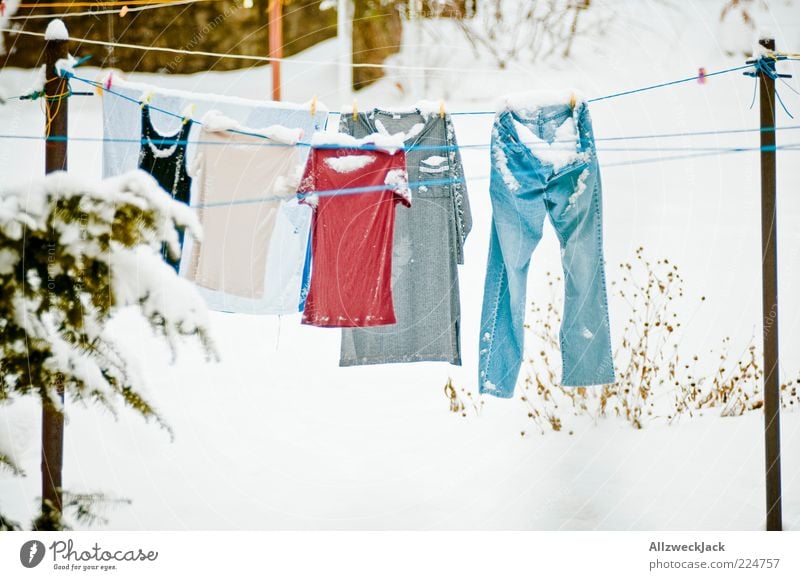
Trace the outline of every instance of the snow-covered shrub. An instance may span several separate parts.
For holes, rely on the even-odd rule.
[[[19,185],[0,184],[0,403],[10,403],[16,396],[33,395],[62,412],[61,394],[66,392],[71,400],[101,404],[115,413],[120,402],[167,427],[152,405],[141,394],[142,380],[128,363],[137,357],[117,343],[107,332],[106,324],[114,313],[127,306],[136,309],[168,344],[174,355],[180,337],[198,338],[209,358],[216,355],[209,335],[206,305],[189,282],[179,277],[158,253],[163,242],[173,255],[180,251],[177,227],[184,227],[198,237],[201,233],[196,217],[188,207],[171,199],[148,173],[136,171],[103,181],[90,181],[62,172],[52,173],[42,179]],[[9,454],[0,449],[0,461],[15,470]]]

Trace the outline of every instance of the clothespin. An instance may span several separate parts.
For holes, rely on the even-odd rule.
[[[110,90],[112,83],[112,81],[113,71],[108,73],[108,75],[105,82],[105,90]]]
[[[706,71],[705,67],[700,67],[698,71],[698,76],[697,80],[698,84],[706,84],[707,80],[706,75]]]
[[[96,79],[94,86],[94,91],[97,96],[102,97],[103,93],[102,78],[98,76]]]
[[[129,9],[127,5],[123,5],[119,12],[119,16],[121,17],[125,17],[129,11]]]
[[[574,92],[572,94],[571,92],[570,102],[570,106],[574,111],[576,104],[576,96]]]
[[[152,92],[147,92],[149,93],[146,93],[140,104],[140,108],[144,108],[145,106],[150,104],[152,97]]]
[[[357,107],[357,101],[354,97],[353,101],[352,110],[352,119],[353,121],[357,121],[358,112]]]
[[[4,16],[5,14],[6,4],[4,0],[3,0],[1,1],[0,2],[0,17]]]
[[[195,107],[195,106],[192,102],[187,108],[184,112],[183,124],[185,125],[186,124],[190,122],[194,113]]]
[[[318,96],[314,95],[311,100],[310,111],[311,116],[314,117],[316,113],[317,107],[317,97]]]
[[[445,115],[445,108],[444,101],[440,99],[439,104],[439,115],[441,119],[444,119]]]

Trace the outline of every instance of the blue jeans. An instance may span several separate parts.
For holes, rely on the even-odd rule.
[[[565,387],[614,383],[602,243],[602,215],[601,184],[590,118],[585,103],[579,101],[573,109],[569,104],[540,106],[529,109],[504,110],[496,116],[492,132],[491,154],[492,162],[490,192],[493,210],[490,245],[481,320],[479,368],[479,392],[505,398],[512,397],[523,357],[527,275],[531,256],[542,236],[545,214],[549,216],[560,243],[565,285],[565,298],[560,340],[563,368],[561,384]]]

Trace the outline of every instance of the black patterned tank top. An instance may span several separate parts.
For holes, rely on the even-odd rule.
[[[165,136],[158,133],[153,126],[150,116],[150,107],[146,105],[142,109],[142,140],[138,164],[139,168],[151,174],[163,189],[171,195],[173,199],[188,204],[190,197],[191,178],[188,174],[186,168],[186,159],[187,141],[192,124],[191,120],[183,124],[177,132],[171,135]],[[179,265],[179,260],[170,259],[165,248],[161,249],[166,261],[177,270]],[[179,241],[183,244],[183,230],[179,228]]]

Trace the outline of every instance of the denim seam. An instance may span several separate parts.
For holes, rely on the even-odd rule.
[[[609,345],[609,360],[612,366],[612,377],[614,377],[613,360],[613,354],[610,348],[610,324],[608,312],[606,287],[605,270],[602,259],[599,264],[603,302],[607,305],[604,310],[605,330],[607,341]],[[592,203],[596,219],[595,233],[597,238],[601,256],[604,256],[602,241],[602,214],[600,208],[600,186],[598,181],[595,185],[594,193]],[[582,385],[573,385],[575,386],[594,385],[598,384],[596,381],[582,382]],[[562,350],[562,374],[563,376],[564,358],[563,340],[560,342]],[[602,377],[598,375],[595,379],[601,379]]]
[[[492,313],[492,322],[489,340],[487,342],[487,355],[483,370],[484,371],[479,384],[479,390],[484,389],[484,383],[488,378],[488,370],[490,366],[493,353],[493,346],[497,320],[502,283],[502,278],[503,274],[506,270],[505,263],[501,261],[501,269],[497,277],[497,288],[495,297],[493,302]]]
[[[613,359],[613,352],[611,348],[610,323],[606,283],[605,268],[605,255],[603,245],[602,216],[601,205],[601,189],[599,177],[599,166],[598,169],[598,175],[595,187],[596,191],[596,195],[594,196],[595,210],[597,217],[596,233],[598,240],[598,247],[600,250],[600,254],[603,258],[599,264],[602,284],[603,301],[606,306],[605,311],[605,331],[608,347],[608,359],[611,364],[611,375],[613,380],[616,380]]]

